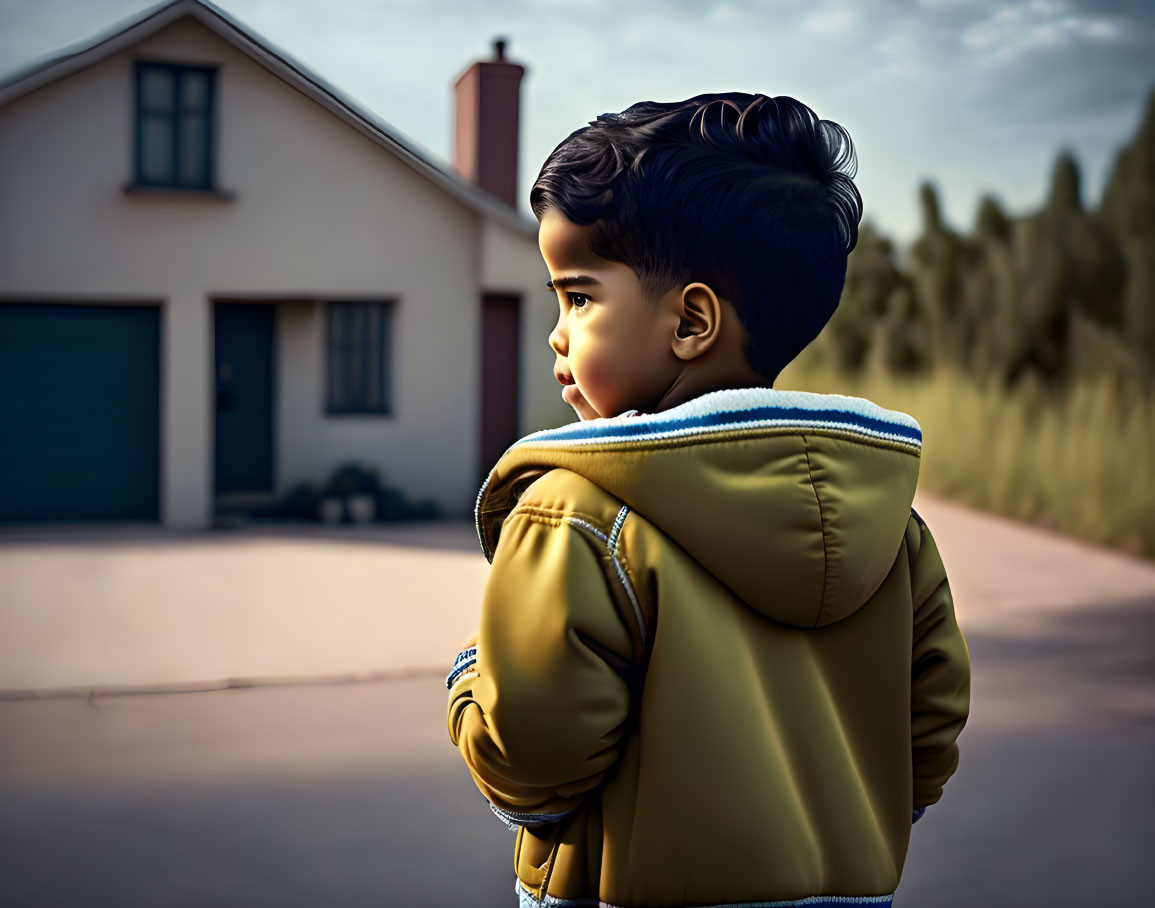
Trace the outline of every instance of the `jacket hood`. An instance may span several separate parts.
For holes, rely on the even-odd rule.
[[[491,562],[503,520],[532,481],[552,469],[567,469],[597,484],[658,528],[740,599],[769,618],[798,627],[821,627],[853,614],[881,585],[899,552],[910,514],[921,455],[921,429],[912,417],[857,397],[767,388],[742,388],[708,393],[657,415],[629,413],[532,433],[508,448],[479,490],[475,512],[479,541]]]

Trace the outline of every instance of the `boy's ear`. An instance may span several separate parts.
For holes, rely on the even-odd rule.
[[[706,353],[716,342],[720,332],[722,312],[721,302],[709,286],[702,283],[693,283],[685,286],[681,292],[679,320],[672,343],[673,352],[679,359],[692,360]]]

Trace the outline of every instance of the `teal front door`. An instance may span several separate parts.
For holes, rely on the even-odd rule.
[[[274,342],[275,306],[270,304],[216,303],[214,316],[215,336],[216,412],[215,423],[215,491],[217,495],[242,492],[270,492],[273,486],[274,376]]]

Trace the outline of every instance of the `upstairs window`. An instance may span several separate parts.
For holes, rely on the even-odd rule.
[[[390,395],[392,304],[387,301],[328,301],[327,306],[327,372],[326,412],[332,415],[363,414],[386,415],[391,411]]]
[[[139,186],[167,187],[212,190],[215,177],[212,158],[216,68],[210,67],[137,61],[135,67],[136,121],[134,182]]]

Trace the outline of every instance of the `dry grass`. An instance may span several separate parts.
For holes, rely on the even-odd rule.
[[[804,357],[784,371],[775,387],[866,397],[885,407],[909,413],[921,424],[924,440],[919,486],[926,491],[1028,522],[1041,524],[1098,543],[1155,560],[1155,395],[1123,387],[1109,377],[1080,380],[1058,394],[1026,381],[1011,393],[996,392],[972,378],[945,368],[917,381],[899,379],[874,365],[860,376],[843,376],[827,367],[807,363]]]

